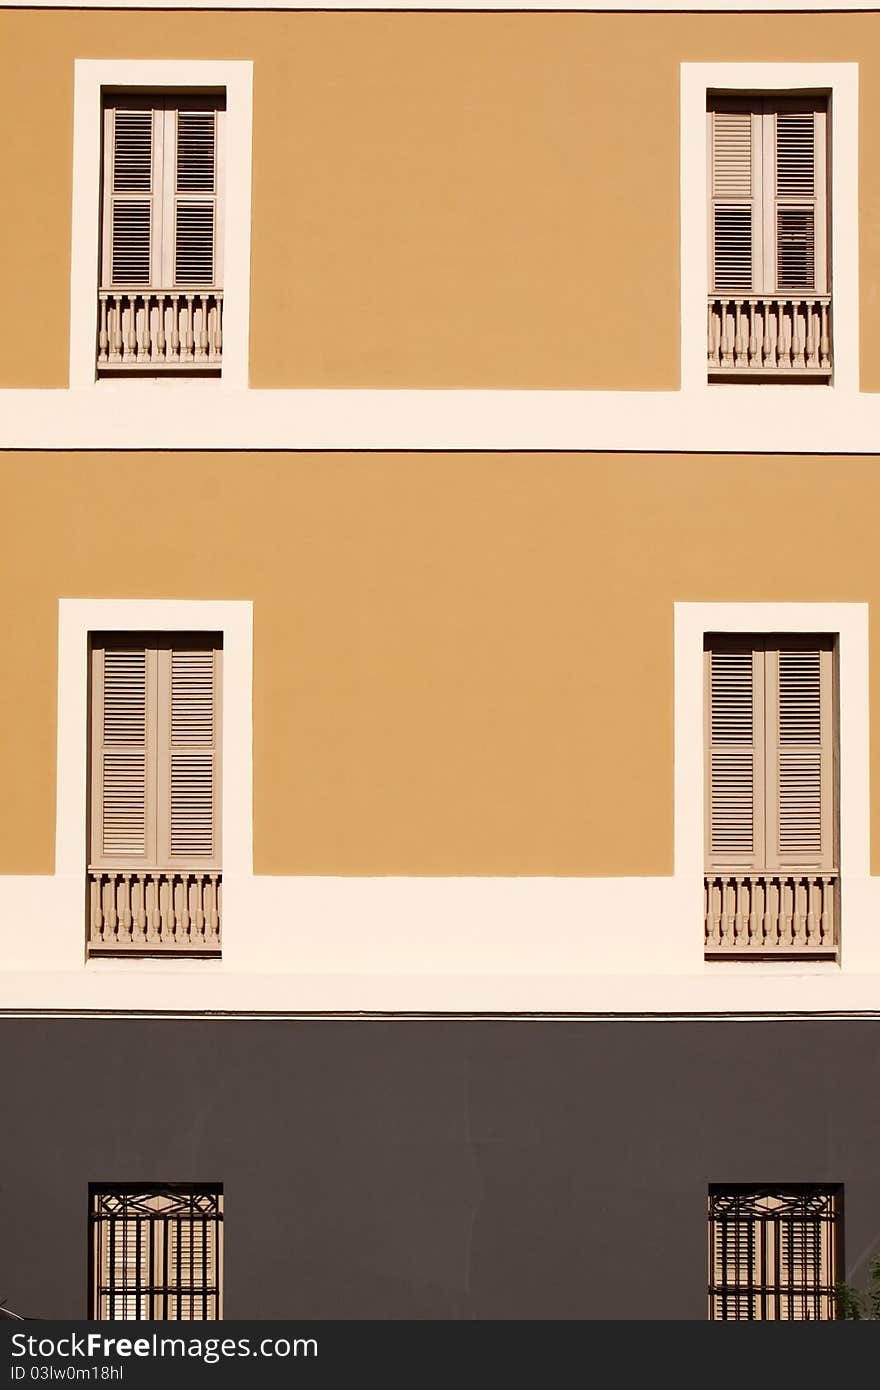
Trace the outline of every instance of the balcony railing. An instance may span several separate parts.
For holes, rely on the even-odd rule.
[[[712,378],[748,376],[800,377],[819,379],[828,378],[832,371],[831,336],[831,298],[827,295],[785,296],[727,296],[716,294],[708,298],[708,373]]]
[[[219,870],[149,869],[88,869],[89,919],[88,954],[145,954],[172,952],[202,955],[219,955],[221,950],[222,876]]]
[[[183,292],[152,289],[116,289],[99,290],[97,366],[100,373],[130,370],[169,371],[219,371],[222,361],[223,292],[215,289],[194,289]]]
[[[707,957],[738,955],[748,957],[760,956],[821,957],[833,960],[837,956],[839,905],[839,877],[836,873],[796,872],[774,874],[715,873],[704,878],[705,953]]]

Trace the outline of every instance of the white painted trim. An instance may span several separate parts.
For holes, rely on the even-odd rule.
[[[86,845],[88,696],[88,634],[93,631],[220,631],[223,635],[222,823],[224,884],[250,878],[253,871],[252,716],[252,602],[237,601],[90,599],[62,599],[59,603],[58,659],[58,731],[57,764],[56,879],[84,881]]]
[[[694,904],[702,890],[704,857],[703,680],[703,639],[705,632],[790,633],[814,632],[839,635],[840,777],[840,850],[842,942],[841,963],[863,965],[877,955],[880,945],[875,924],[857,905],[870,878],[869,689],[869,606],[865,603],[675,603],[675,877],[694,885]],[[727,962],[716,968],[730,969]]]
[[[706,382],[706,300],[709,277],[707,233],[706,140],[706,93],[710,89],[774,93],[795,89],[830,90],[831,191],[831,275],[834,379],[831,387],[775,388],[792,392],[797,401],[790,413],[794,416],[807,389],[852,398],[859,391],[859,301],[858,297],[859,219],[858,163],[859,159],[859,65],[855,63],[683,63],[681,67],[681,392],[691,398],[691,408],[707,411],[723,392],[733,391],[742,401],[744,390],[750,398],[768,388]]]
[[[221,382],[225,387],[243,389],[248,385],[251,205],[252,97],[253,63],[248,61],[136,60],[75,60],[69,387],[88,391],[86,413],[94,411],[98,394],[107,390],[109,382],[96,382],[96,339],[101,193],[101,89],[110,86],[184,89],[190,87],[225,88],[227,105],[224,207],[224,338]],[[161,385],[164,390],[186,388],[190,404],[206,389],[211,397],[218,382],[195,380]],[[115,383],[117,393],[129,400],[149,382],[135,380]]]
[[[822,386],[727,386],[677,393],[538,391],[227,390],[218,382],[103,382],[87,391],[0,390],[0,449],[78,450],[312,450],[619,451],[653,453],[880,454],[880,395],[850,395]]]
[[[387,13],[424,10],[522,12],[560,11],[614,13],[618,12],[657,13],[674,12],[713,13],[744,12],[744,0],[699,0],[692,4],[684,0],[655,0],[651,3],[635,0],[628,3],[597,3],[586,5],[569,0],[530,0],[525,5],[508,0],[442,0],[401,0],[397,3],[375,3],[371,0],[265,0],[239,0],[238,5],[228,0],[80,0],[74,5],[68,0],[5,0],[0,8],[112,10],[210,10],[229,11],[246,9],[255,11],[366,10]],[[747,0],[749,11],[786,13],[809,12],[874,12],[878,8],[876,0],[802,0]]]

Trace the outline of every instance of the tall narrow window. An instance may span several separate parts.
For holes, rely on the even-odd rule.
[[[836,671],[834,639],[828,636],[767,636],[712,635],[704,643],[705,773],[705,949],[707,955],[836,957],[839,934]]]
[[[216,96],[152,97],[124,93],[104,99],[102,243],[98,333],[98,371],[103,375],[119,372],[219,372],[222,359],[222,222],[224,101]]]
[[[839,1189],[832,1187],[736,1187],[709,1189],[709,1316],[711,1320],[828,1320],[834,1318],[834,1291],[839,1263]]]
[[[217,955],[220,950],[221,898],[220,756],[221,752],[221,639],[216,633],[162,635],[94,634],[91,646],[91,800],[89,868],[89,954],[180,952]]]
[[[828,174],[828,102],[825,96],[743,98],[715,95],[708,102],[710,286],[708,304],[708,368],[710,377],[742,376],[828,380],[832,371]]]
[[[110,1188],[93,1186],[90,1191],[91,1265],[91,1318],[98,1320],[216,1320],[222,1318],[222,1191],[216,1187],[190,1187],[174,1184],[163,1186],[126,1185]]]

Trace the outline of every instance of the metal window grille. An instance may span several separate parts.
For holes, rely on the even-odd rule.
[[[91,1269],[91,1317],[98,1320],[218,1320],[221,1316],[222,1256],[222,1191],[217,1187],[165,1186],[92,1187],[90,1194]]]
[[[834,1290],[837,1277],[841,1228],[839,1189],[831,1187],[760,1188],[712,1188],[709,1194],[709,1316],[711,1320],[831,1320],[835,1314]]]

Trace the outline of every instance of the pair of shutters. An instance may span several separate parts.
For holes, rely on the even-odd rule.
[[[712,97],[708,109],[711,205],[710,210],[710,260],[713,290],[732,293],[774,295],[795,291],[823,294],[828,291],[827,98],[747,99]]]
[[[173,1197],[146,1193],[127,1204],[130,1215],[99,1218],[98,1223],[95,1315],[100,1319],[123,1320],[172,1319],[196,1320],[219,1318],[220,1260],[220,1222],[218,1217],[180,1209],[181,1203]]]
[[[835,1280],[833,1202],[831,1197],[798,1200],[791,1195],[767,1193],[741,1199],[710,1199],[712,1240],[710,1277],[714,1291],[712,1317],[726,1319],[810,1319],[831,1316],[830,1296]]]
[[[127,95],[104,103],[104,162],[102,288],[221,288],[221,198],[224,109],[220,98],[142,98]]]
[[[762,871],[811,870],[836,872],[836,737],[834,645],[832,637],[745,637],[726,635],[707,638],[704,656],[706,731],[706,868],[710,871]]]
[[[220,868],[221,638],[215,634],[200,634],[145,638],[98,634],[93,638],[91,656],[91,868]]]

